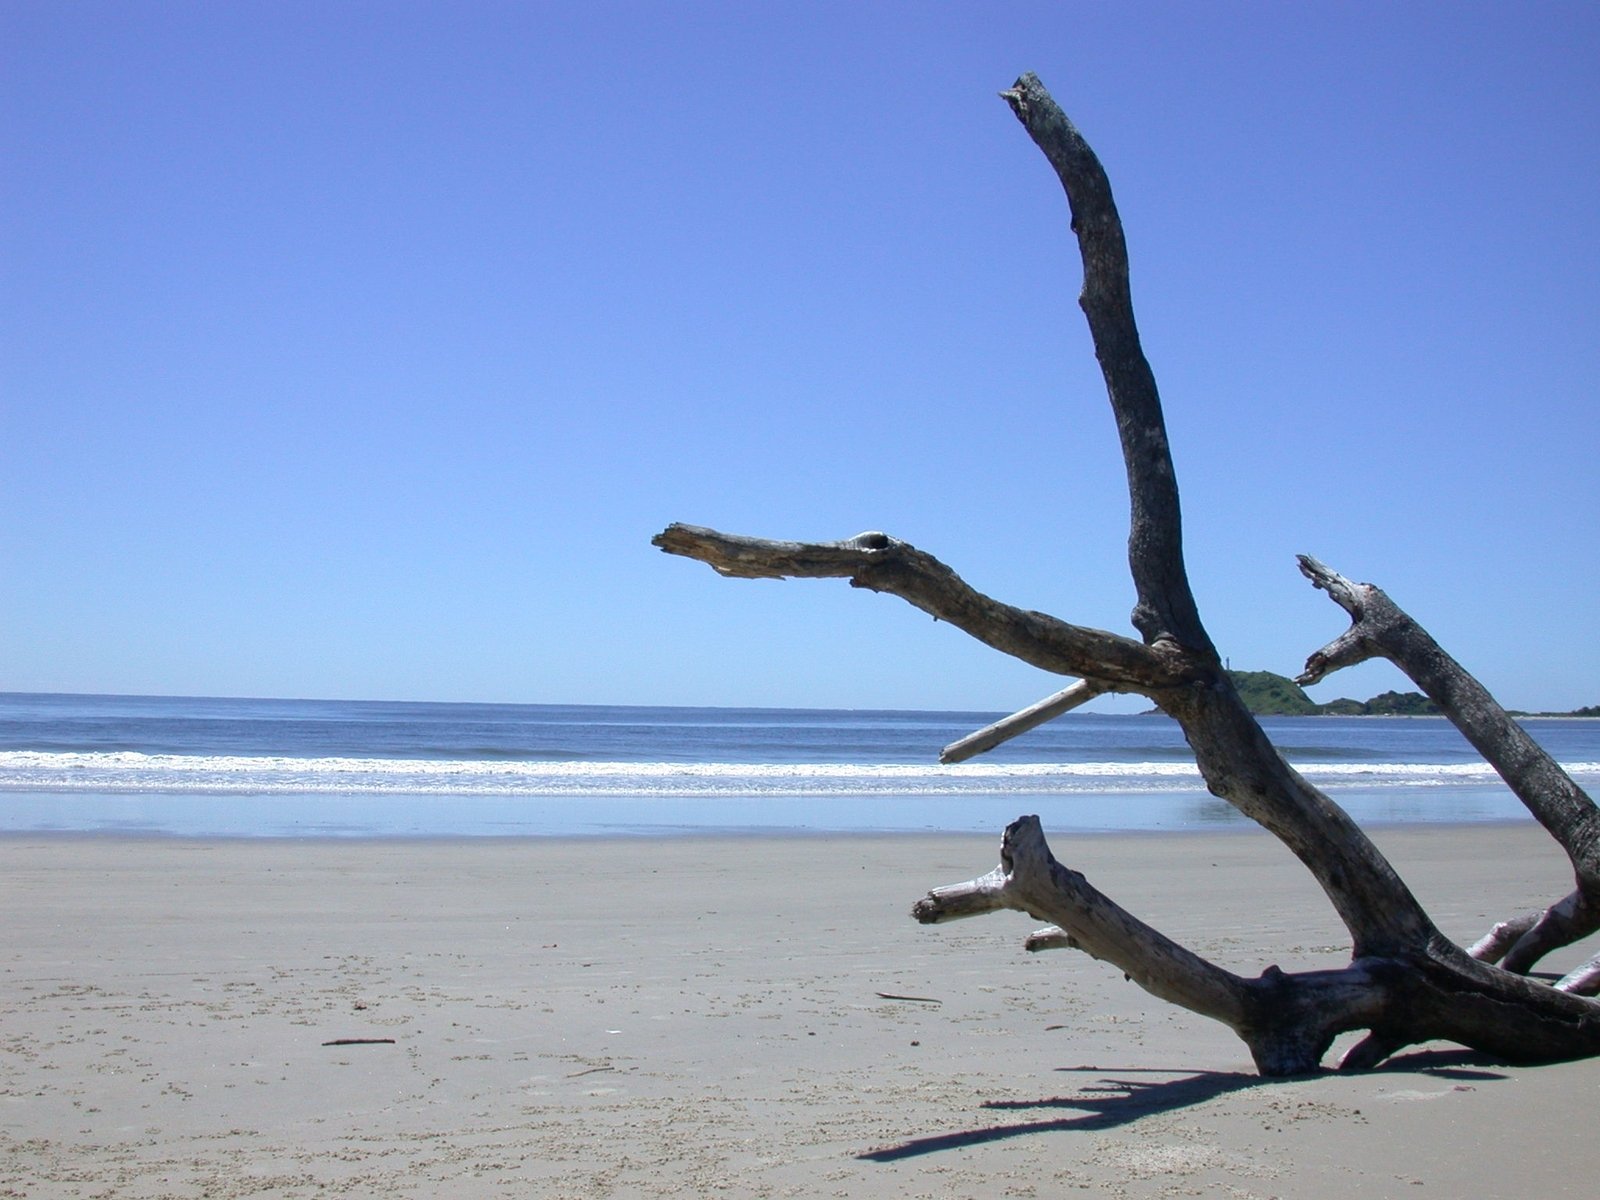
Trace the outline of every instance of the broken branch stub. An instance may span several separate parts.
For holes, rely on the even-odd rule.
[[[990,750],[1062,715],[1113,689],[1094,680],[1080,680],[1067,688],[946,746],[940,753],[939,762],[945,765],[958,763]]]

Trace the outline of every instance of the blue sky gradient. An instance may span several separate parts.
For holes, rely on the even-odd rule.
[[[1298,551],[1382,586],[1510,706],[1559,709],[1600,702],[1595,381],[1600,361],[1600,10],[1591,4],[1195,4],[68,3],[15,0],[0,9],[0,314],[0,689],[508,701],[1008,709],[1063,686],[891,600],[831,583],[730,582],[648,545],[674,519],[771,537],[829,539],[880,528],[937,554],[985,592],[1077,622],[1127,632],[1126,496],[1111,418],[1075,297],[1081,279],[1059,184],[996,93],[1026,69],[1039,74],[1106,162],[1129,235],[1136,309],[1167,408],[1184,500],[1191,575],[1212,635],[1234,666],[1293,673],[1346,619],[1295,572]],[[1410,687],[1393,668],[1372,664],[1322,684],[1318,699]]]

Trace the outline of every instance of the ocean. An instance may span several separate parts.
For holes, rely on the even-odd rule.
[[[1249,826],[1231,807],[1205,793],[1177,725],[1165,716],[1070,713],[969,763],[939,767],[939,750],[1003,713],[323,701],[0,693],[0,832],[130,832],[193,837],[392,837],[650,835],[723,832],[995,832],[1021,813],[1039,813],[1048,831],[1079,832],[1212,829]],[[1262,722],[1287,759],[1365,824],[1526,820],[1525,811],[1445,719],[1285,717]],[[1591,793],[1600,782],[1600,720],[1533,718],[1525,726]]]

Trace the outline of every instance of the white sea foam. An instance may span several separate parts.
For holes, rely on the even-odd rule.
[[[1201,790],[1200,776],[1191,762],[969,763],[954,766],[851,763],[797,764],[597,761],[425,760],[338,757],[196,756],[131,752],[78,752],[0,751],[0,791],[135,794],[314,794],[532,796],[940,795],[1131,793]],[[1478,761],[1449,764],[1344,762],[1305,764],[1300,770],[1312,783],[1332,789],[1407,789],[1489,786],[1498,782],[1493,770]],[[1600,782],[1600,763],[1574,763],[1567,767],[1580,782]]]

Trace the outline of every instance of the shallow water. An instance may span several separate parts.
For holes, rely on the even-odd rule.
[[[1205,793],[1177,724],[1162,716],[1069,714],[970,763],[939,767],[938,750],[1002,714],[980,713],[414,703],[0,694],[0,831],[138,831],[185,835],[270,836],[482,836],[762,830],[994,830],[1021,812],[1038,812],[1050,828],[1083,831],[1209,829],[1246,823],[1230,807]],[[1285,757],[1362,821],[1389,823],[1502,821],[1526,815],[1496,777],[1443,718],[1293,718],[1263,720]],[[1525,725],[1588,788],[1600,781],[1600,721],[1532,719]]]

